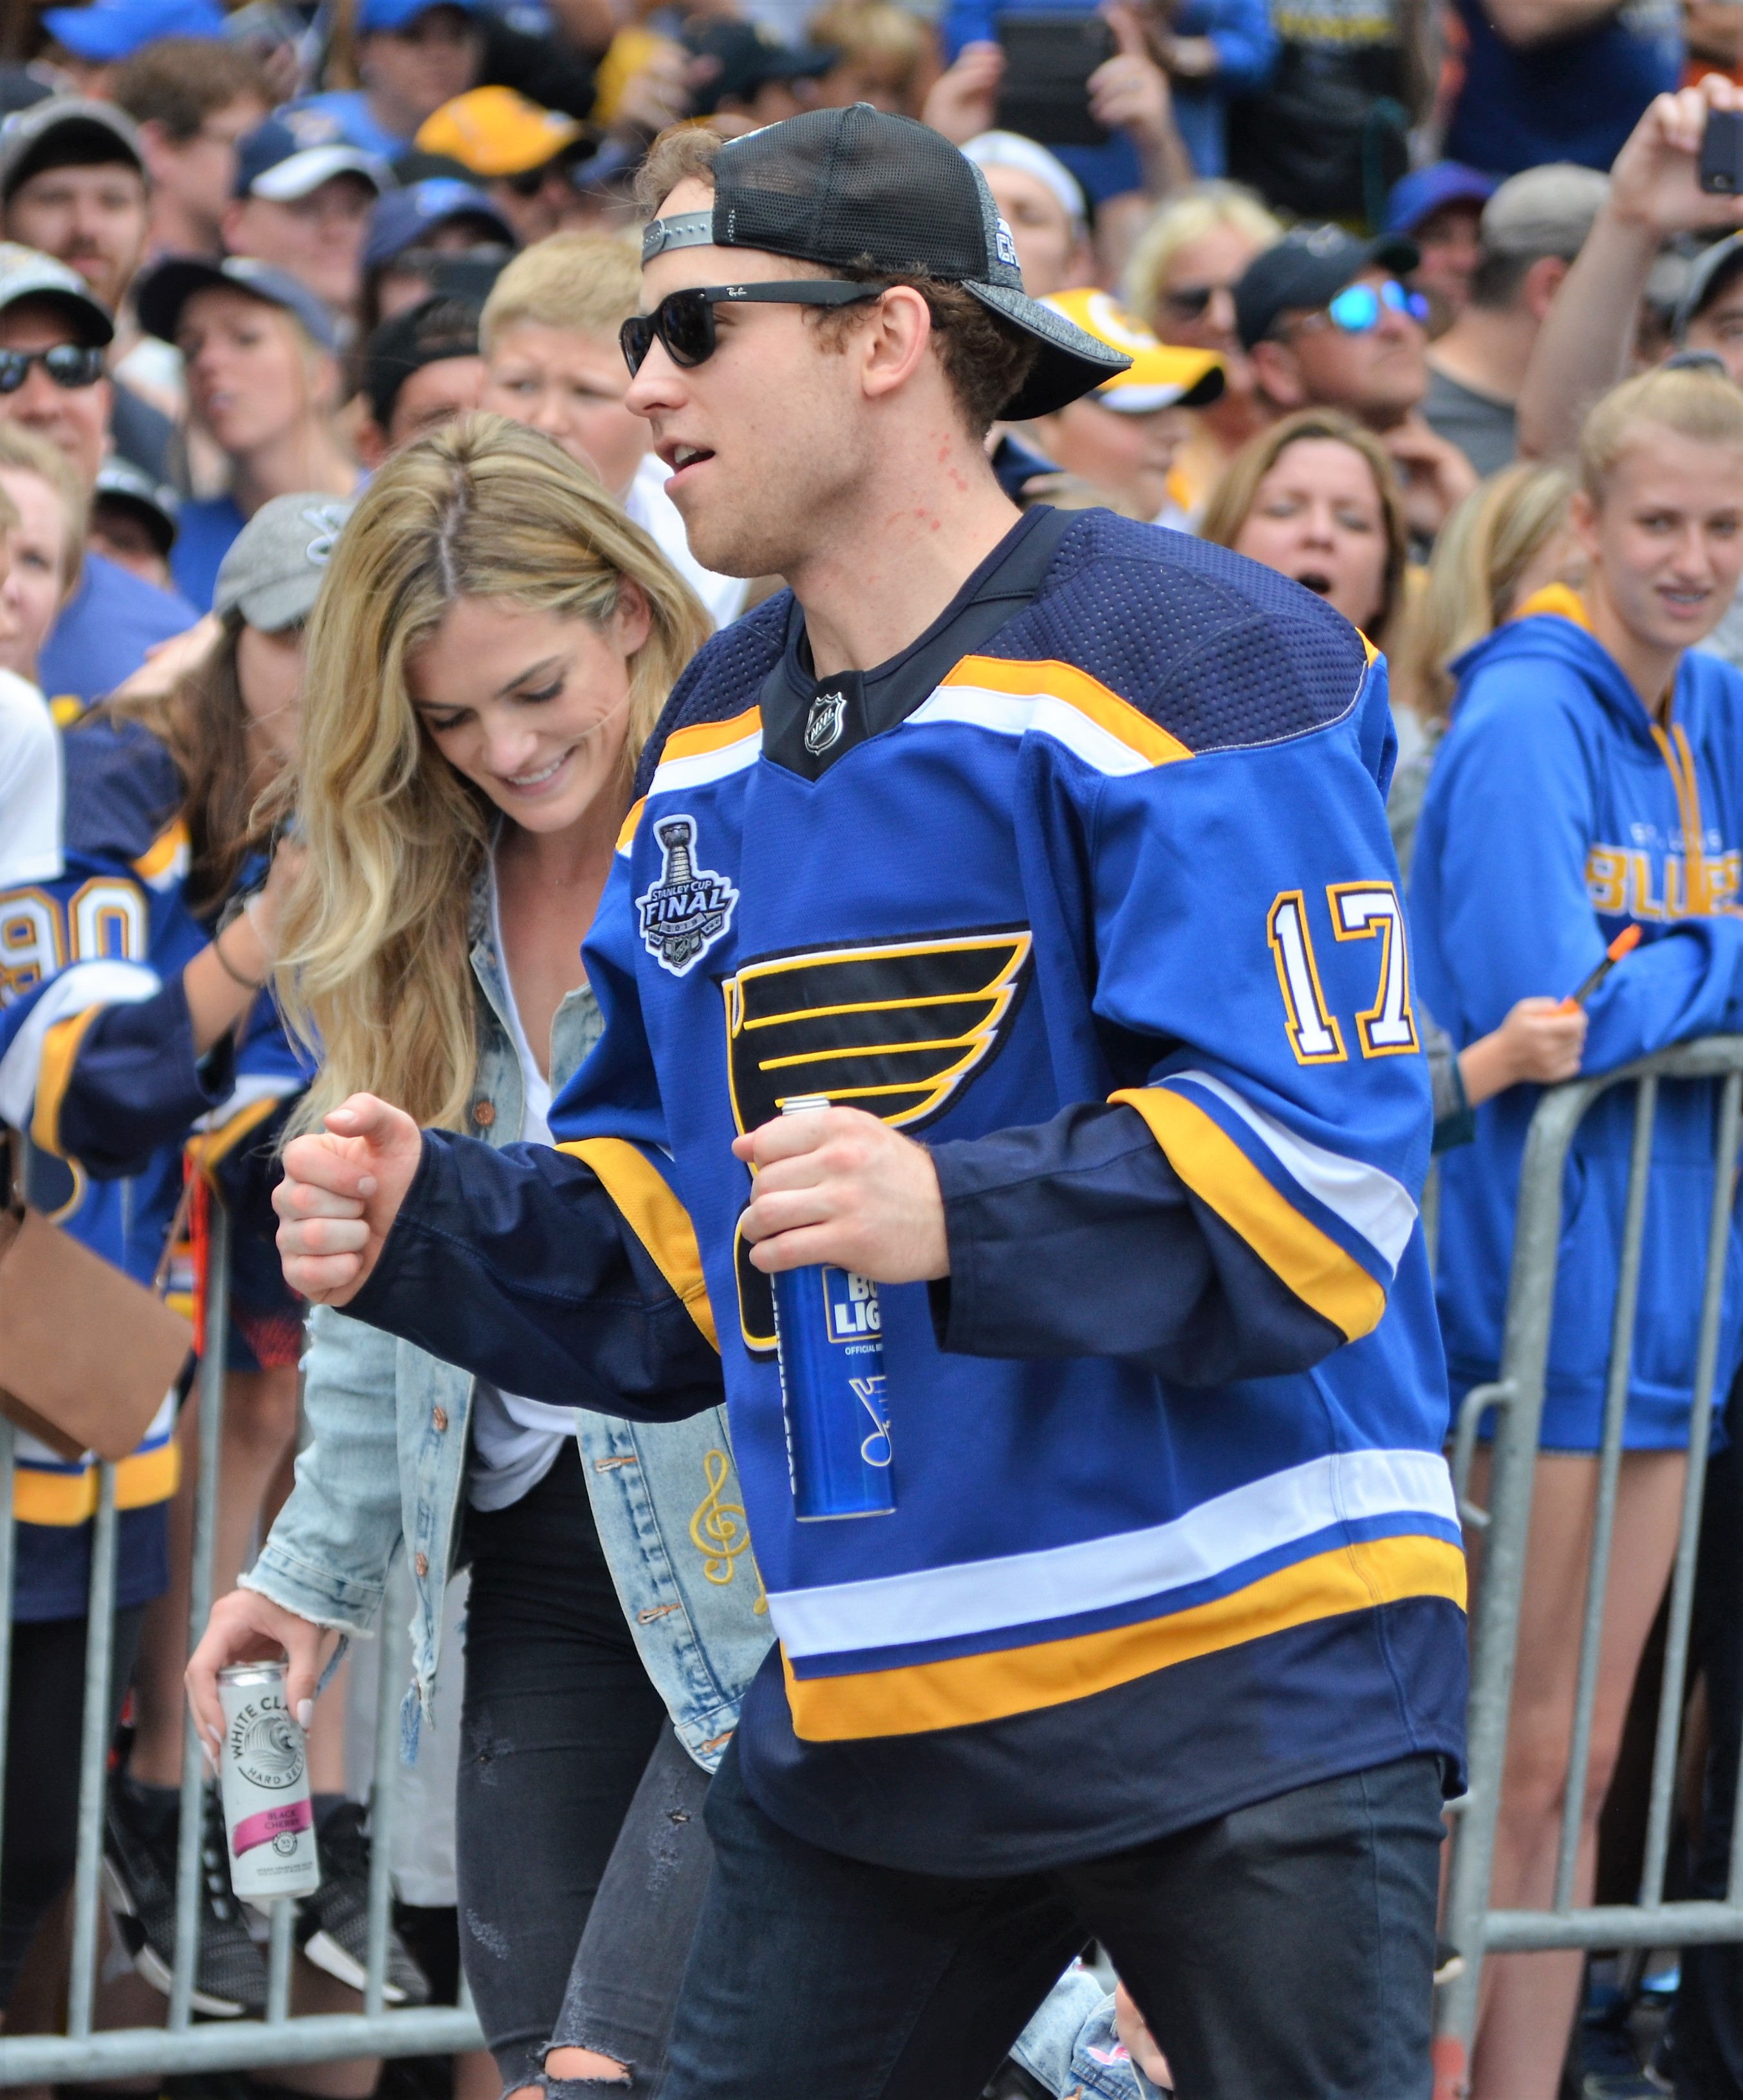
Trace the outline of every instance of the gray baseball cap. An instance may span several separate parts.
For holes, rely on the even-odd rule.
[[[41,252],[15,242],[0,242],[0,312],[29,299],[52,302],[65,311],[82,342],[90,347],[104,347],[112,342],[114,332],[111,315],[77,271]]]
[[[1480,218],[1480,242],[1485,252],[1498,257],[1559,257],[1569,261],[1578,255],[1609,191],[1608,177],[1594,170],[1568,162],[1555,162],[1527,169],[1503,182],[1485,205]]]
[[[289,494],[270,501],[249,520],[223,558],[216,578],[213,609],[221,618],[236,611],[251,627],[276,633],[306,620],[312,611],[336,540],[355,506],[354,501],[314,492]]]
[[[1688,324],[1728,287],[1743,265],[1743,232],[1732,234],[1705,248],[1692,262],[1673,320],[1673,337],[1679,344],[1684,341]]]
[[[0,128],[0,200],[8,200],[24,179],[46,168],[124,162],[145,174],[145,162],[138,131],[131,118],[114,104],[79,96],[57,95],[14,112]]]

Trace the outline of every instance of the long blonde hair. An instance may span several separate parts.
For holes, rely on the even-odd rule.
[[[1573,478],[1560,466],[1520,462],[1498,471],[1470,492],[1452,511],[1438,535],[1423,589],[1412,606],[1393,662],[1396,696],[1427,722],[1445,725],[1457,685],[1450,668],[1451,663],[1513,615],[1520,580],[1565,518]]]
[[[623,790],[677,674],[711,630],[702,606],[655,546],[587,473],[543,435],[496,416],[470,415],[392,457],[374,479],[338,539],[311,621],[294,794],[316,878],[301,881],[287,909],[278,980],[290,1024],[323,1059],[298,1122],[307,1128],[351,1092],[368,1090],[404,1108],[422,1124],[459,1127],[474,1082],[478,1043],[467,941],[471,895],[489,853],[495,805],[442,758],[418,721],[407,685],[407,661],[461,598],[486,597],[604,625],[616,611],[625,581],[641,590],[652,615],[649,637],[632,658]]]

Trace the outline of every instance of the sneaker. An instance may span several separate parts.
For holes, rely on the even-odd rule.
[[[165,1996],[170,1992],[174,1952],[179,1813],[155,1815],[145,1792],[123,1776],[109,1789],[102,1882],[119,1936],[139,1975]],[[203,1789],[201,1867],[200,1954],[191,2002],[194,2010],[211,2018],[231,2018],[264,2013],[267,1999],[267,1970],[230,1886],[227,1846],[215,1789]]]
[[[316,1966],[360,1993],[367,1983],[368,1889],[371,1853],[362,1805],[346,1800],[329,1811],[317,1824],[316,1836],[322,1880],[317,1890],[298,1901],[297,1941],[302,1953]],[[391,2005],[422,2005],[430,2001],[430,1985],[395,1930],[389,1925],[384,1998]]]

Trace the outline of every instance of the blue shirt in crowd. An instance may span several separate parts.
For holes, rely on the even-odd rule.
[[[1605,172],[1653,97],[1678,87],[1683,63],[1681,15],[1675,0],[1639,0],[1583,33],[1520,51],[1503,42],[1474,0],[1457,0],[1468,43],[1465,75],[1444,149],[1445,157],[1503,177],[1542,164],[1567,160]]]
[[[177,538],[170,558],[172,573],[178,589],[201,613],[211,608],[217,574],[224,556],[246,522],[232,496],[228,493],[183,505]]]
[[[299,112],[318,111],[333,120],[345,142],[387,161],[394,160],[410,148],[413,140],[389,131],[376,120],[364,90],[320,92],[297,100],[283,113],[293,119]]]
[[[79,589],[60,614],[40,655],[39,683],[51,701],[69,695],[85,705],[110,692],[144,663],[148,648],[187,630],[199,617],[194,606],[181,595],[157,587],[99,554],[86,550]]]
[[[1277,46],[1265,0],[1185,0],[1170,21],[1176,35],[1209,38],[1217,48],[1220,65],[1214,82],[1175,86],[1172,99],[1177,128],[1201,179],[1225,173],[1225,108],[1227,96],[1257,89],[1270,70]],[[1099,147],[1049,147],[1077,177],[1094,203],[1143,185],[1136,152],[1126,135],[1117,134]],[[997,41],[996,16],[1005,12],[1092,11],[1085,0],[952,0],[940,24],[947,55],[952,61],[967,42]]]

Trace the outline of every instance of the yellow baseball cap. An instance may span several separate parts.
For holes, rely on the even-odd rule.
[[[1122,413],[1144,414],[1169,406],[1202,407],[1216,399],[1225,389],[1225,373],[1222,358],[1212,352],[1162,343],[1142,323],[1103,291],[1079,288],[1049,296],[1040,302],[1101,342],[1131,358],[1130,365],[1086,397]]]
[[[479,178],[510,177],[541,167],[585,135],[585,127],[574,117],[543,108],[506,86],[487,85],[456,97],[438,108],[415,134],[414,144],[421,152],[453,158]]]

